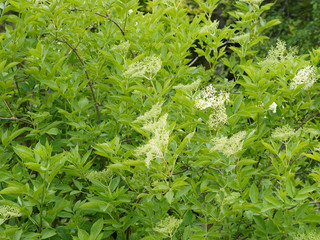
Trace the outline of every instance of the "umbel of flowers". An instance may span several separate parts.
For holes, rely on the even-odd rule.
[[[195,107],[201,110],[208,109],[206,108],[210,108],[213,110],[211,116],[210,114],[208,124],[210,128],[214,128],[214,126],[217,130],[219,126],[221,124],[226,124],[227,122],[227,116],[226,112],[225,103],[229,101],[229,93],[223,92],[224,93],[217,92],[215,88],[211,85],[209,85],[202,90],[195,103]]]

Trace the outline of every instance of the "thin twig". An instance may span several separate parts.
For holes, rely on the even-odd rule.
[[[191,67],[199,58],[199,56],[195,57],[191,63],[189,63],[188,67]]]
[[[181,173],[183,173],[187,171],[192,170],[191,168],[187,168],[187,169],[182,170],[178,172],[171,174],[173,175],[177,175]]]
[[[99,104],[96,98],[93,87],[93,84],[85,67],[85,64],[75,48],[73,48],[71,44],[67,41],[66,40],[56,39],[57,41],[62,42],[68,45],[69,48],[75,53],[77,57],[84,69],[86,76],[86,77],[89,82],[88,82],[92,95],[93,99],[95,103],[95,106],[97,114],[97,118],[99,125],[101,122],[99,107]]]
[[[118,29],[119,29],[125,40],[126,41],[128,41],[126,37],[125,37],[126,35],[124,31],[119,24],[119,23],[112,19],[108,14],[107,12],[106,15],[105,15],[98,13],[93,13],[96,15],[104,18],[109,20],[116,25]],[[71,9],[71,11],[90,11],[88,10],[80,9],[76,8],[72,8],[74,9]],[[131,53],[133,58],[137,57],[136,56],[133,52],[134,51],[130,50]]]
[[[127,138],[125,139],[120,141],[120,143],[129,142],[134,141],[137,139],[135,138]]]

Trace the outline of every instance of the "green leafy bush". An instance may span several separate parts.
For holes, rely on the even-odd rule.
[[[262,34],[266,29],[278,24],[278,20],[265,21],[262,15],[273,6],[258,0],[240,0],[235,5],[236,10],[230,13],[235,21],[222,29],[208,18],[217,5],[219,0],[197,1],[203,11],[191,19],[181,1],[148,1],[149,14],[140,12],[138,1],[88,1],[68,0],[52,1],[10,0],[2,4],[1,21],[9,21],[0,37],[0,72],[1,76],[0,129],[0,235],[2,239],[258,239],[317,239],[319,223],[320,144],[318,63],[320,59],[320,49],[310,49],[310,54],[301,56],[280,41],[267,52],[258,52],[268,38]],[[195,67],[190,50],[193,46],[199,56],[205,57],[211,67],[207,70],[202,66]],[[234,75],[234,79],[226,79],[225,69]],[[235,44],[227,49],[227,42]]]

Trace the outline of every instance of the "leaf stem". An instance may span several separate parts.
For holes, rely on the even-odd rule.
[[[79,61],[83,67],[86,75],[87,80],[89,81],[88,84],[90,88],[93,99],[95,103],[95,107],[97,115],[97,118],[99,125],[101,122],[99,107],[99,104],[96,98],[95,93],[93,88],[93,84],[86,69],[85,68],[85,64],[84,62],[77,51],[68,41],[59,39],[56,39],[57,41],[65,43],[76,55]]]

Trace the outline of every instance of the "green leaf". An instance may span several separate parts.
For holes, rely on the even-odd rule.
[[[306,212],[307,207],[308,209],[309,203],[305,203],[303,204],[297,208],[295,216],[298,220],[302,218],[302,217]]]
[[[303,220],[303,222],[308,223],[314,223],[319,224],[320,220],[320,216],[319,215],[311,214],[312,215],[307,215]]]
[[[313,152],[313,154],[305,154],[306,157],[313,159],[317,161],[320,161],[320,154],[316,152]]]
[[[42,236],[41,239],[47,239],[57,234],[55,229],[46,229],[41,232]]]
[[[291,179],[293,178],[290,178],[286,180],[286,188],[288,192],[288,195],[292,198],[295,196],[296,192],[296,191],[293,180]]]
[[[21,62],[12,62],[8,64],[5,68],[5,70],[7,70],[13,67],[14,66],[15,66]],[[1,68],[1,67],[0,66],[0,68]]]
[[[104,201],[96,200],[91,200],[88,202],[83,204],[78,208],[83,209],[89,209],[98,208],[105,211],[107,209],[110,207],[110,204]]]
[[[90,232],[90,236],[92,240],[97,240],[98,236],[100,233],[103,227],[104,222],[103,219],[104,218],[101,218],[98,220],[93,224]]]
[[[317,190],[318,188],[314,186],[310,186],[306,187],[303,187],[300,191],[299,189],[298,194],[303,194],[312,192]]]
[[[269,144],[263,141],[260,142],[269,150],[273,153],[277,155],[278,153],[276,149],[275,149]]]
[[[7,61],[8,60],[3,60],[0,64],[0,71],[3,69]]]
[[[240,166],[247,165],[251,165],[256,163],[256,161],[251,159],[243,159],[239,161],[237,165]]]
[[[182,151],[187,144],[188,143],[189,143],[194,134],[194,131],[193,133],[189,133],[183,140],[180,144],[177,150],[176,151],[176,155],[178,156]]]
[[[16,145],[18,146],[13,147],[14,152],[20,157],[22,161],[26,162],[31,161],[35,161],[34,157],[33,156],[33,152],[30,148],[20,145]]]
[[[79,229],[78,230],[78,236],[80,240],[90,240],[90,236],[89,235],[85,230]]]
[[[174,192],[171,190],[169,190],[165,195],[165,197],[170,205],[172,204],[174,196]]]
[[[259,200],[259,191],[256,185],[254,184],[252,184],[250,188],[249,196],[252,202],[253,203],[257,203]]]
[[[243,98],[242,94],[239,94],[236,98],[233,105],[233,113],[237,113],[241,105]]]

